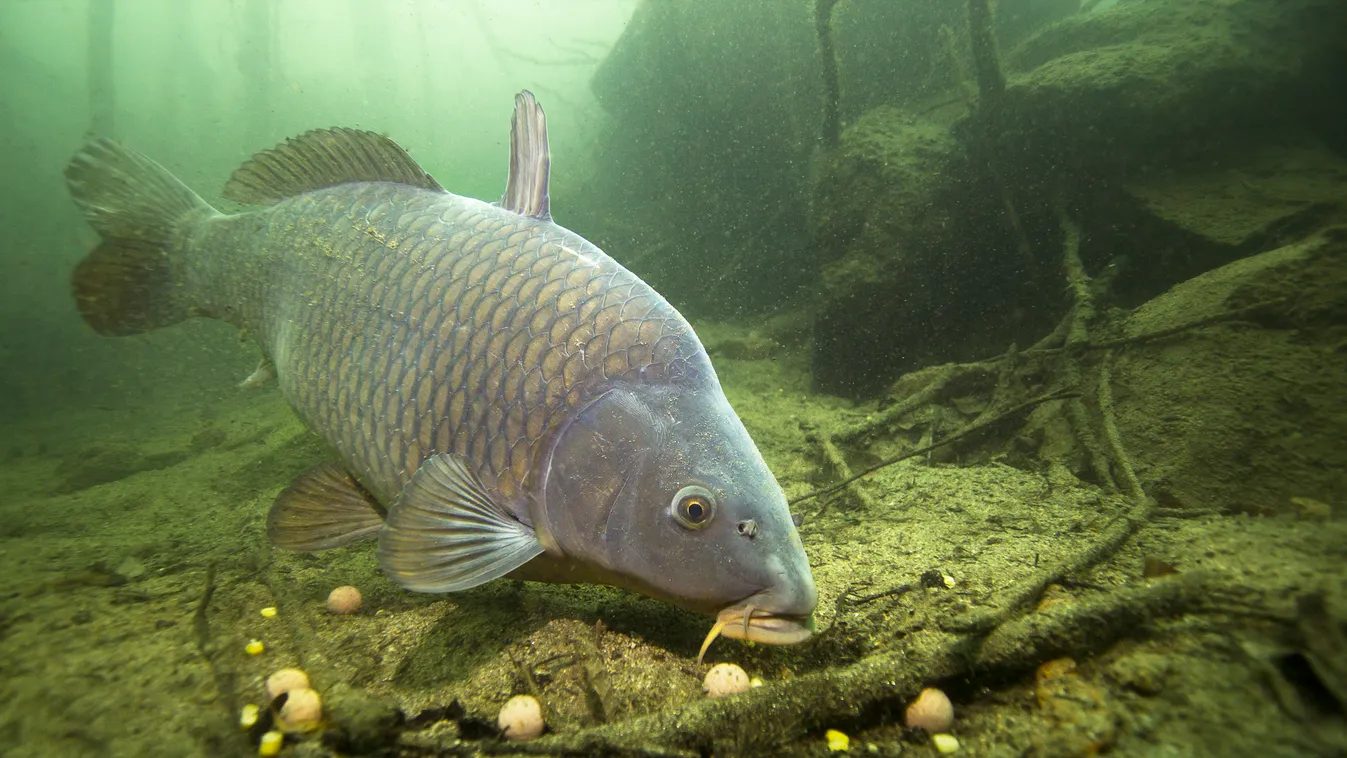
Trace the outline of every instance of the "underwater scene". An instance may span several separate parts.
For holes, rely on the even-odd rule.
[[[1327,0],[10,0],[0,4],[0,752],[0,757],[865,756],[1347,756],[1347,2]]]

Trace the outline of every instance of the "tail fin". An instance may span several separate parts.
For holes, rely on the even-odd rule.
[[[95,331],[108,336],[132,335],[176,323],[190,316],[190,310],[180,292],[174,271],[182,269],[169,248],[177,226],[187,217],[210,206],[156,162],[111,140],[101,139],[88,143],[75,154],[64,172],[71,194],[89,222],[102,237],[102,242],[77,266],[72,275],[72,290],[80,313]]]

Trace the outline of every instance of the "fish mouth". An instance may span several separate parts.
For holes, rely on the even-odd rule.
[[[773,613],[750,602],[727,608],[719,612],[715,623],[702,644],[697,663],[701,663],[708,648],[718,636],[774,645],[789,645],[801,643],[813,635],[815,627],[813,616]]]

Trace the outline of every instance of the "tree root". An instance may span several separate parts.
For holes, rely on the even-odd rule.
[[[832,36],[831,22],[833,9],[839,0],[815,0],[815,24],[821,58],[824,101],[822,124],[822,139],[825,148],[832,149],[838,146],[840,135],[840,92],[838,68]]]
[[[1169,577],[1146,586],[1120,589],[1096,600],[1036,613],[994,629],[987,636],[950,635],[935,645],[889,650],[844,667],[816,672],[751,690],[734,698],[701,700],[685,706],[625,721],[549,736],[528,744],[481,743],[481,752],[541,755],[681,756],[743,752],[770,752],[771,748],[829,728],[871,725],[889,720],[926,685],[941,680],[974,678],[989,682],[1035,668],[1047,659],[1105,649],[1156,619],[1177,616],[1201,608],[1214,583],[1206,573],[1196,572]],[[422,735],[417,741],[423,755],[461,755],[464,743],[454,737],[438,749]]]
[[[825,433],[810,433],[806,438],[819,446],[833,475],[839,479],[839,483],[823,490],[818,490],[810,494],[791,502],[791,505],[818,497],[831,494],[844,488],[857,502],[861,508],[868,509],[876,505],[873,496],[858,484],[859,480],[870,472],[866,471],[858,475],[854,475],[842,452],[838,449],[832,438]]]
[[[1083,655],[1097,653],[1157,618],[1173,617],[1204,609],[1216,583],[1206,572],[1191,572],[1170,576],[1143,586],[1122,588],[1090,602],[1055,607],[1048,611],[1031,614],[996,628],[978,647],[978,667],[1008,673],[1026,669],[1035,662],[1067,655]]]
[[[1154,503],[1144,500],[1134,504],[1128,511],[1111,522],[1089,547],[1040,571],[1008,592],[998,608],[976,611],[947,621],[941,626],[947,631],[962,633],[982,633],[1006,623],[1024,608],[1037,600],[1049,585],[1059,583],[1068,577],[1082,572],[1112,557],[1130,536],[1150,520]]]
[[[1079,397],[1078,393],[1070,391],[1059,391],[1024,402],[991,417],[981,419],[938,441],[886,460],[856,474],[849,474],[850,468],[830,438],[825,436],[815,436],[835,471],[848,473],[842,481],[790,501],[793,505],[835,492],[845,487],[850,489],[860,479],[881,469],[905,460],[922,455],[952,443],[1011,417],[1021,414],[1044,403],[1056,400],[1068,400]],[[873,499],[866,492],[864,502],[867,506],[873,504]]]
[[[1133,501],[1141,503],[1147,500],[1125,450],[1114,417],[1111,381],[1112,351],[1106,353],[1100,368],[1097,390],[1097,403],[1113,469],[1117,472],[1124,485],[1124,490]]]
[[[888,426],[915,410],[935,402],[950,385],[967,379],[980,380],[996,375],[1001,358],[999,357],[990,361],[960,364],[947,364],[923,370],[923,372],[932,374],[930,381],[919,390],[859,423],[843,429],[833,436],[834,441],[845,444],[858,441]]]

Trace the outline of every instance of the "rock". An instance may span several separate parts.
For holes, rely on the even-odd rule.
[[[127,580],[133,580],[145,575],[148,570],[144,563],[134,556],[127,556],[117,566],[114,573]]]
[[[984,342],[973,338],[989,331],[969,326],[984,313],[1013,311],[1027,279],[1016,272],[1022,261],[1002,219],[995,189],[973,167],[963,145],[951,134],[948,122],[929,121],[897,108],[883,107],[868,112],[843,133],[840,147],[829,156],[817,184],[814,203],[815,244],[824,261],[814,333],[813,376],[816,388],[829,393],[863,397],[885,386],[900,373],[928,364],[973,357],[1005,348],[1000,334]]]
[[[1124,657],[1112,663],[1108,670],[1108,676],[1120,685],[1143,695],[1154,696],[1162,692],[1169,677],[1172,664],[1170,657],[1153,653],[1138,652]]]
[[[1347,194],[1347,160],[1317,143],[1290,145],[1269,145],[1246,151],[1210,166],[1181,173],[1170,171],[1137,178],[1126,183],[1126,191],[1142,202],[1151,213],[1211,242],[1234,250],[1267,249],[1298,226],[1313,225],[1329,213],[1340,212]]]
[[[871,109],[846,130],[818,177],[814,205],[815,245],[822,259],[812,370],[817,390],[859,398],[871,397],[901,373],[945,362],[977,360],[1038,341],[1063,315],[1059,205],[1083,228],[1080,256],[1105,305],[1135,307],[1192,277],[1347,218],[1347,162],[1315,140],[1338,140],[1337,96],[1321,83],[1340,78],[1341,59],[1329,30],[1347,27],[1347,5],[1333,0],[1133,0],[1096,13],[1075,14],[1041,30],[1002,56],[1008,86],[1000,98],[961,115],[957,106],[910,112],[886,106]]]
[[[394,742],[397,730],[403,720],[402,713],[396,706],[365,691],[342,684],[335,684],[326,691],[324,698],[328,721],[331,725],[324,735],[324,742],[330,742],[344,752],[369,753],[388,748]]]
[[[1048,26],[1005,54],[1003,65],[1010,75],[1002,107],[1007,128],[999,131],[998,149],[1020,152],[1029,160],[1050,155],[1080,171],[1113,173],[1129,164],[1165,162],[1230,141],[1239,134],[1252,136],[1286,119],[1291,98],[1314,92],[1314,69],[1326,65],[1347,21],[1347,6],[1337,0],[1136,0],[1117,4],[1102,12],[1076,15]]]
[[[1332,507],[1328,504],[1312,498],[1304,497],[1292,497],[1289,502],[1295,507],[1298,518],[1314,520],[1328,520],[1332,518]]]
[[[1113,374],[1117,425],[1147,491],[1163,492],[1176,502],[1258,514],[1295,514],[1287,493],[1312,492],[1330,503],[1347,497],[1347,459],[1341,419],[1347,418],[1347,355],[1342,348],[1343,313],[1347,313],[1347,228],[1338,228],[1299,243],[1231,263],[1181,284],[1134,311],[1122,325],[1125,336],[1138,336],[1261,303],[1269,304],[1243,317],[1238,325],[1215,325],[1170,339],[1136,346],[1118,355]]]
[[[1060,659],[1043,664],[1036,673],[1035,694],[1039,710],[1050,726],[1035,738],[1033,755],[1091,755],[1107,752],[1118,738],[1120,720],[1112,702],[1103,688],[1076,673],[1074,663],[1062,665],[1070,659]]]

